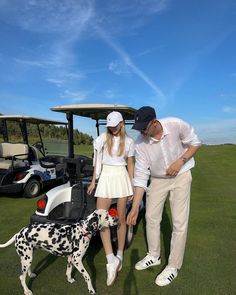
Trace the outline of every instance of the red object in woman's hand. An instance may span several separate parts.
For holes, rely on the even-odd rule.
[[[110,208],[108,211],[109,215],[113,217],[118,217],[118,213],[116,209],[114,208]]]

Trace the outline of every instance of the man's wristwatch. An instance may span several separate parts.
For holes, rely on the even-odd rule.
[[[184,164],[189,160],[185,157],[181,157],[180,159],[182,160]]]

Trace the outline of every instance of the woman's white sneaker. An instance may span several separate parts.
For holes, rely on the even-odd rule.
[[[144,258],[135,264],[135,269],[138,270],[143,270],[148,268],[152,266],[160,265],[161,261],[160,257],[156,257],[149,254],[147,254]]]
[[[155,283],[160,286],[165,286],[169,284],[177,277],[178,273],[177,269],[169,266],[166,266],[164,270],[156,277]]]
[[[122,270],[122,263],[123,259],[117,255],[116,256],[120,261],[120,265],[118,271],[118,272]]]
[[[115,256],[115,261],[112,263],[106,264],[107,274],[107,286],[112,286],[115,281],[116,277],[117,277],[117,273],[120,267],[121,263],[120,259]]]

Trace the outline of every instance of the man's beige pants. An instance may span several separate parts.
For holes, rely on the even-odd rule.
[[[173,226],[171,239],[170,252],[168,263],[169,266],[179,269],[181,268],[183,261],[184,254],[187,235],[190,204],[191,180],[192,182],[191,170],[184,173],[173,178],[152,178],[147,192],[146,203],[146,229],[149,254],[158,257],[160,256],[160,248],[161,244],[160,239],[160,226],[164,206],[168,193],[170,193],[170,198],[169,196],[172,220],[172,226]]]

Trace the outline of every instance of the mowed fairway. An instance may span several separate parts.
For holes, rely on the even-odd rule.
[[[201,295],[207,294],[212,295],[231,295],[236,294],[236,170],[236,145],[224,145],[220,146],[203,146],[196,156],[196,167],[192,170],[193,178],[190,220],[188,237],[184,264],[177,279],[170,285],[165,287],[158,287],[154,282],[156,275],[164,268],[169,251],[171,223],[168,203],[163,213],[162,231],[164,235],[162,242],[162,264],[144,271],[134,271],[134,264],[147,253],[144,235],[145,223],[143,214],[135,231],[135,235],[132,245],[125,253],[123,267],[113,287],[106,287],[106,276],[104,252],[98,239],[93,239],[84,261],[84,265],[91,275],[94,287],[99,295],[144,295],[149,294],[188,295],[192,294]],[[86,285],[81,275],[75,271],[76,282],[72,284],[67,283],[65,275],[66,259],[61,257],[57,258],[45,252],[39,250],[34,252],[33,270],[39,275],[34,279],[28,279],[28,284],[33,291],[34,295],[71,295],[88,294]],[[30,217],[34,211],[37,198],[32,200],[0,196],[0,243],[5,242],[22,227],[28,224]],[[18,295],[23,293],[18,277],[20,273],[20,262],[13,245],[0,250],[0,295]]]

